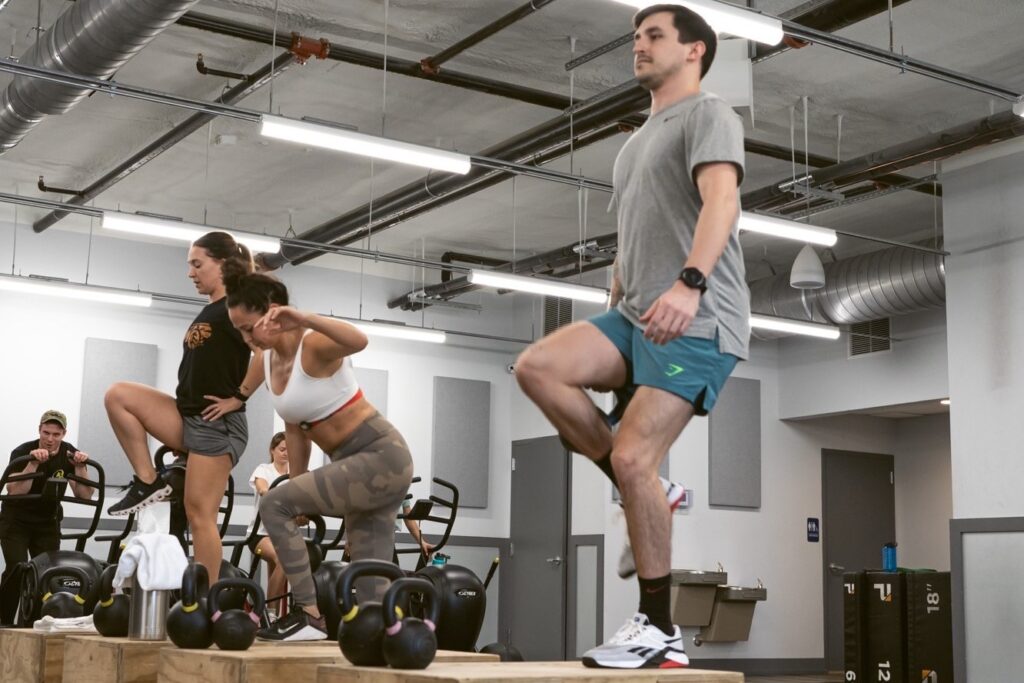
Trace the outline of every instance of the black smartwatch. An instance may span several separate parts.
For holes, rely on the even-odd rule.
[[[692,267],[687,267],[682,270],[678,279],[686,286],[692,289],[700,290],[701,296],[707,291],[707,281],[705,276],[698,268]]]

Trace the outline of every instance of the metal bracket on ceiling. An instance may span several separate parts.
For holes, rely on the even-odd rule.
[[[617,252],[617,247],[613,247],[602,249],[597,247],[597,240],[591,240],[582,244],[578,244],[572,247],[572,251],[587,258],[606,260],[614,260]]]

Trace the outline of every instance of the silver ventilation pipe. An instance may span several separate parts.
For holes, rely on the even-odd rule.
[[[825,265],[825,287],[817,290],[798,290],[789,286],[789,274],[766,278],[751,283],[751,308],[754,313],[830,324],[843,325],[901,315],[943,306],[945,301],[945,282],[944,261],[941,255],[896,247],[845,259]]]
[[[20,63],[96,78],[107,78],[144,47],[158,34],[184,14],[197,0],[79,0],[67,9],[41,38],[20,57]],[[65,113],[92,90],[18,75],[0,96],[0,152],[6,151],[19,143],[45,116]]]

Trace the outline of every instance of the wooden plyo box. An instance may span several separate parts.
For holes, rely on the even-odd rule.
[[[34,631],[33,629],[0,629],[0,680],[4,683],[61,683],[64,648],[66,633],[54,634]]]
[[[316,645],[303,644],[295,645],[282,644],[269,647],[254,647],[246,651],[233,652],[214,649],[206,650],[185,650],[167,647],[160,652],[158,683],[283,683],[315,681],[318,667],[331,664],[339,668],[352,667],[342,655],[338,645],[332,641],[321,642]],[[436,661],[481,662],[496,662],[497,656],[460,652],[438,651]]]
[[[160,649],[174,646],[170,641],[148,641],[96,636],[71,635],[65,640],[64,655],[66,663],[63,673],[63,683],[156,683]]]
[[[322,666],[318,669],[317,683],[527,683],[531,681],[550,683],[564,681],[568,683],[603,683],[611,681],[620,683],[743,683],[744,677],[742,673],[701,670],[684,668],[635,670],[585,668],[580,662],[518,662],[496,663],[440,663],[436,662],[423,671],[405,671],[381,668]]]

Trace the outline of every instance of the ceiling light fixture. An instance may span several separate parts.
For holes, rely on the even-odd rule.
[[[144,293],[55,280],[17,276],[0,275],[0,289],[24,294],[50,296],[103,303],[149,307],[152,303],[152,295]]]
[[[1012,109],[1013,113],[1020,117],[1024,117],[1024,95],[1012,105]]]
[[[739,221],[739,230],[758,233],[830,247],[836,244],[838,238],[836,232],[830,229],[766,215],[747,212],[742,212]]]
[[[410,326],[399,323],[387,323],[358,321],[341,318],[362,331],[368,336],[384,337],[432,343],[446,343],[446,332]]]
[[[470,272],[468,278],[470,283],[500,289],[512,290],[602,304],[607,303],[609,295],[607,290],[600,288],[554,281],[546,279],[513,275],[483,270],[475,269]]]
[[[950,399],[946,398],[948,399],[944,399],[940,400],[940,404],[945,406],[949,406],[950,404]]]
[[[692,10],[702,16],[717,33],[724,33],[770,45],[776,45],[782,41],[784,34],[781,19],[715,0],[676,0],[668,3],[680,5]],[[640,10],[655,4],[662,4],[657,0],[615,0]]]
[[[133,214],[105,211],[102,216],[101,227],[107,230],[132,233],[149,236],[189,242],[193,242],[204,234],[214,231],[220,231],[229,233],[239,242],[255,252],[278,253],[281,247],[280,239],[276,238],[180,221]]]
[[[267,137],[344,152],[464,175],[471,169],[471,158],[467,155],[360,133],[336,127],[264,114],[261,118],[260,134]]]
[[[840,335],[840,329],[835,326],[806,322],[783,318],[759,315],[750,316],[750,327],[780,332],[808,336],[832,340],[838,339]]]

